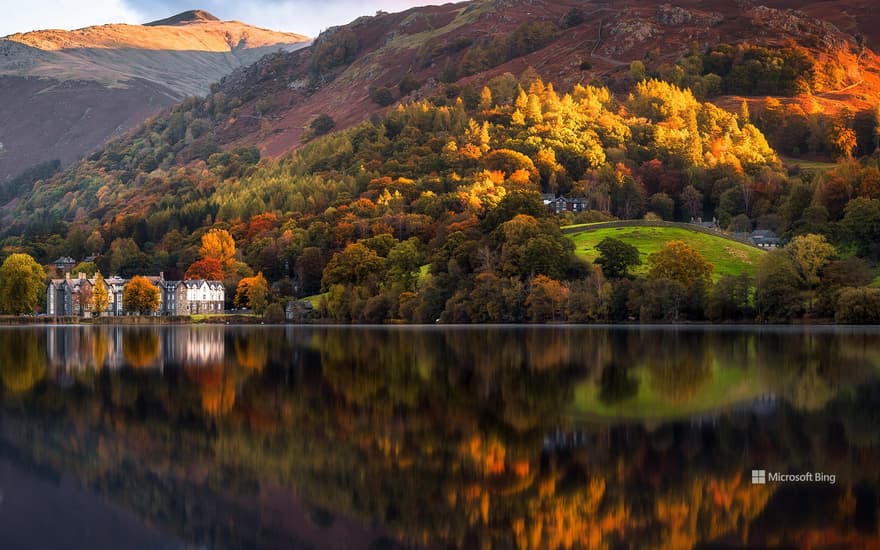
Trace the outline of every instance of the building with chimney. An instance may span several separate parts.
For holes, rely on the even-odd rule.
[[[159,289],[160,304],[156,315],[188,315],[212,313],[223,313],[225,305],[225,288],[222,281],[206,280],[166,281],[162,272],[157,276],[145,277]],[[73,277],[68,272],[63,279],[52,279],[47,288],[46,302],[47,306],[46,311],[49,316],[91,316],[90,304],[95,285],[95,279],[79,274]],[[109,306],[104,315],[119,316],[127,314],[123,306],[123,295],[125,286],[130,280],[115,276],[104,279],[108,291]]]

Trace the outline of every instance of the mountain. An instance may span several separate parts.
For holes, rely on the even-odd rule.
[[[310,122],[320,114],[332,114],[337,129],[350,126],[388,108],[373,98],[370,91],[387,87],[393,100],[427,97],[442,90],[446,83],[480,86],[490,79],[508,72],[519,75],[530,66],[562,90],[577,83],[602,82],[623,93],[631,82],[628,72],[630,61],[641,60],[652,73],[685,58],[694,47],[705,48],[723,44],[751,44],[773,50],[792,45],[809,58],[808,72],[817,74],[808,109],[819,108],[834,112],[845,106],[855,111],[873,105],[880,86],[877,58],[866,48],[878,42],[878,26],[869,25],[870,2],[855,0],[810,3],[787,1],[767,2],[776,8],[745,0],[737,2],[684,0],[674,5],[632,0],[562,1],[522,0],[478,0],[470,2],[415,8],[399,13],[382,13],[322,32],[311,48],[270,57],[226,77],[217,91],[226,99],[235,97],[241,102],[213,130],[221,145],[258,146],[265,155],[279,156],[301,145]],[[789,89],[780,94],[758,88],[756,93],[715,93],[713,99],[723,106],[738,108],[742,96],[786,95],[796,100]],[[399,84],[406,79],[421,89],[399,93]],[[845,27],[839,27],[823,18],[828,15]],[[825,72],[832,74],[820,83]]]
[[[48,30],[11,35],[0,39],[0,121],[0,182],[35,164],[57,158],[67,165],[94,149],[111,136],[120,134],[144,121],[148,117],[188,96],[208,94],[210,85],[239,67],[251,64],[268,53],[295,50],[307,44],[309,38],[296,34],[275,32],[232,21],[220,21],[208,12],[193,11],[144,25],[111,24],[68,31]]]

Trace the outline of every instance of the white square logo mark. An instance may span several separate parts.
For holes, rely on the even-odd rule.
[[[751,478],[752,484],[766,484],[766,474],[765,470],[751,470]]]

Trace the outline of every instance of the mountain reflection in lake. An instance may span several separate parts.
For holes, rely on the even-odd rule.
[[[44,547],[53,543],[46,530],[4,518],[9,507],[50,510],[74,488],[101,502],[135,516],[155,534],[138,534],[145,547],[203,546],[213,548],[393,548],[405,546],[480,548],[691,548],[705,546],[880,547],[880,330],[839,328],[557,327],[83,327],[0,328],[0,534],[11,547]],[[752,485],[751,469],[787,473],[820,472],[836,475],[836,483]],[[81,519],[93,530],[129,525],[97,505]],[[4,489],[11,468],[44,485],[37,491]],[[66,546],[96,548],[102,544],[71,529]],[[57,491],[44,490],[47,479]]]

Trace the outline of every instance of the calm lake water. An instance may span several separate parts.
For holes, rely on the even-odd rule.
[[[0,537],[2,548],[594,548],[880,548],[880,329],[845,328],[591,327],[83,327],[0,328]]]

